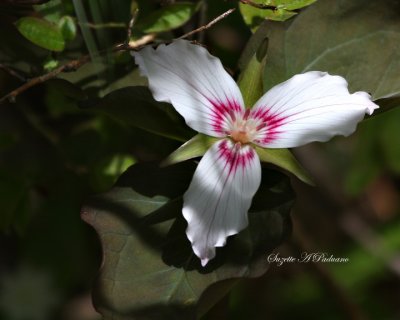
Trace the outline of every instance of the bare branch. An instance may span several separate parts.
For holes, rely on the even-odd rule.
[[[0,99],[0,104],[8,100],[8,101],[15,102],[16,97],[30,88],[54,78],[63,72],[74,71],[78,69],[83,65],[90,61],[90,55],[85,55],[78,59],[71,61],[48,73],[31,79],[23,85],[12,91]],[[140,40],[126,42],[115,45],[112,49],[105,50],[98,52],[98,56],[99,56],[105,53],[114,52],[136,50],[149,43],[155,40],[156,34],[144,35]],[[207,24],[203,26],[185,34],[178,38],[179,39],[187,38],[192,35],[205,30],[209,28],[236,10],[234,8],[225,12],[211,21]],[[133,25],[136,17],[136,12],[129,23],[130,26],[129,31]],[[130,35],[128,31],[128,35],[130,39]]]
[[[259,9],[266,9],[275,10],[279,9],[276,7],[278,6],[268,5],[256,3],[250,0],[238,0],[242,3]]]
[[[127,45],[130,41],[132,33],[132,29],[137,19],[137,18],[139,11],[137,8],[133,13],[128,25],[127,33],[127,37],[126,41]]]
[[[26,81],[26,78],[18,72],[15,70],[1,63],[0,64],[0,69],[2,69],[12,76],[20,80],[21,81]]]
[[[188,37],[199,32],[201,32],[211,27],[215,24],[221,20],[225,18],[233,12],[235,11],[235,8],[232,8],[215,18],[207,24],[189,32],[185,34],[178,38],[176,39],[183,39]]]

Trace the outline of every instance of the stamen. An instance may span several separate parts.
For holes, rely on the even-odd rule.
[[[246,109],[246,110],[243,116],[243,119],[246,120],[248,119],[250,113],[250,109]]]
[[[231,109],[230,108],[229,113],[233,122],[237,120],[236,119],[235,112]]]
[[[256,127],[256,130],[260,130],[268,126],[267,125],[264,121],[264,123],[262,123]]]

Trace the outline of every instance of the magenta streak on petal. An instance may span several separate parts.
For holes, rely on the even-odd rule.
[[[229,99],[225,102],[215,101],[208,99],[208,100],[213,107],[212,112],[213,112],[212,117],[212,123],[211,125],[214,131],[218,133],[225,133],[223,126],[227,119],[233,119],[234,122],[235,117],[234,113],[241,111],[241,106],[234,100],[229,100]]]
[[[261,120],[261,124],[256,128],[259,130],[266,128],[266,132],[264,138],[260,141],[264,144],[269,143],[278,138],[278,135],[282,132],[278,130],[284,123],[287,118],[288,117],[270,114],[269,113],[270,111],[266,108],[259,108],[252,113],[252,118]]]
[[[242,147],[239,142],[231,147],[228,145],[229,141],[223,140],[219,146],[219,154],[220,154],[219,158],[223,158],[229,165],[229,169],[228,176],[236,172],[240,168],[244,168],[254,157],[254,152],[252,148],[246,147],[249,149],[243,152]]]

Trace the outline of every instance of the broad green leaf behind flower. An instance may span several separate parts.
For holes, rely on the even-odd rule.
[[[268,62],[265,69],[264,78],[264,84],[266,90],[296,74],[314,70],[319,70],[344,76],[348,81],[351,92],[360,90],[370,92],[374,100],[394,96],[400,94],[400,5],[398,1],[392,0],[379,1],[357,0],[352,1],[344,0],[321,0],[300,13],[296,19],[283,23],[267,22],[267,34],[269,41]]]
[[[194,163],[186,163],[161,169],[158,164],[137,164],[130,168],[109,192],[91,198],[82,209],[82,218],[96,229],[102,243],[104,260],[94,288],[94,302],[97,310],[108,320],[132,319],[140,316],[144,319],[174,319],[178,316],[185,319],[190,319],[203,314],[227,292],[232,282],[221,284],[221,280],[259,276],[268,269],[266,255],[287,236],[291,229],[289,213],[293,198],[293,193],[286,177],[276,171],[264,170],[263,183],[254,198],[249,217],[249,227],[230,239],[226,247],[218,249],[218,255],[204,268],[200,267],[200,262],[193,252],[185,234],[186,223],[181,215],[182,202],[181,197],[191,179],[194,169]],[[218,289],[210,286],[219,285]]]

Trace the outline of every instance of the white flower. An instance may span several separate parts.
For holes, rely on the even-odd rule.
[[[149,85],[155,99],[159,101],[169,102],[184,118],[188,126],[201,133],[220,138],[205,154],[198,165],[190,185],[184,196],[183,215],[189,224],[186,231],[194,252],[201,260],[203,267],[215,256],[215,247],[225,246],[227,236],[236,234],[248,225],[247,213],[254,195],[259,187],[261,178],[261,168],[260,161],[253,145],[268,148],[288,148],[300,146],[313,141],[326,141],[337,134],[347,136],[355,131],[358,122],[362,120],[366,113],[371,114],[378,106],[371,101],[369,95],[364,92],[349,93],[346,80],[339,76],[332,76],[324,72],[313,71],[297,75],[274,87],[262,96],[251,109],[246,109],[238,86],[224,69],[219,59],[210,55],[204,48],[184,40],[179,40],[167,45],[161,45],[156,49],[147,47],[133,54],[142,74],[148,77]]]

